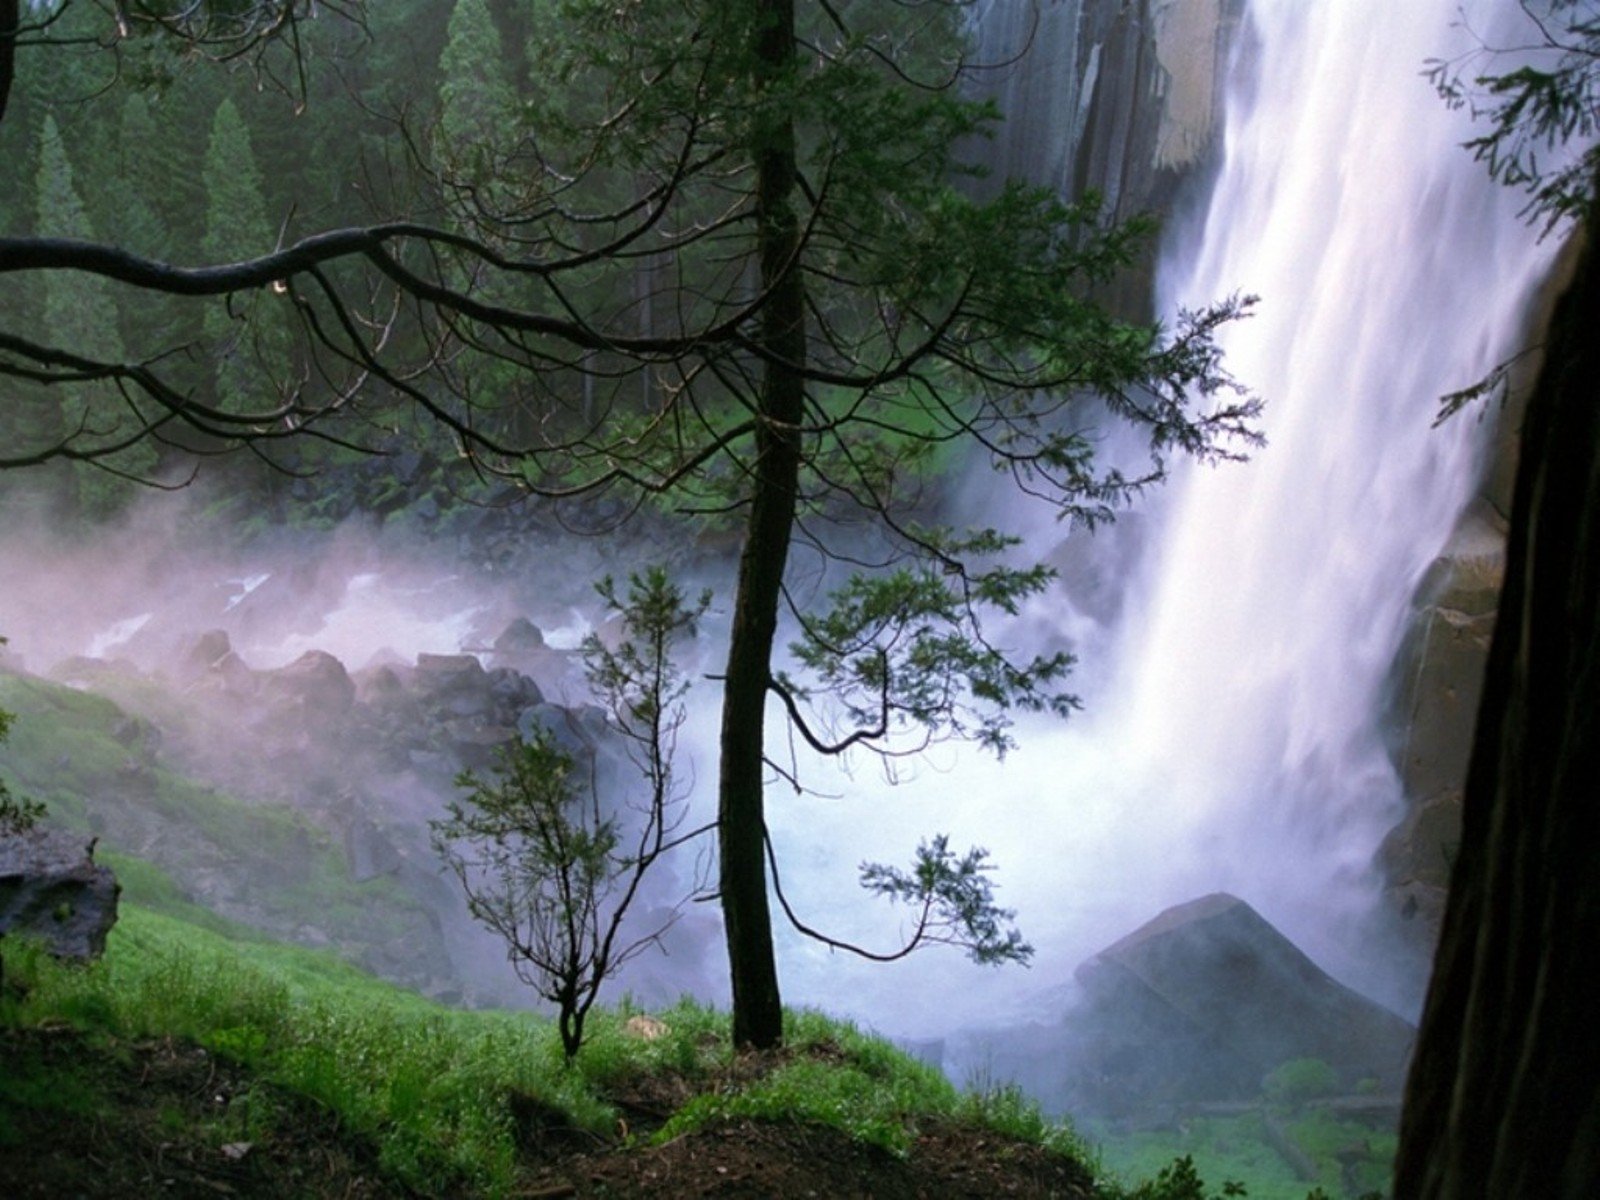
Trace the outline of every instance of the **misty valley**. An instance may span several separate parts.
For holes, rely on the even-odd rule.
[[[1095,1200],[1582,1197],[1600,1140],[1568,1086],[1521,1081],[1538,1153],[1445,1127],[1450,1071],[1477,1061],[1451,1022],[1486,1013],[1574,1050],[1520,1056],[1582,1089],[1589,1041],[1558,1036],[1563,968],[1587,902],[1576,878],[1589,826],[1559,806],[1582,774],[1588,592],[1587,552],[1586,433],[1560,434],[1554,412],[1587,412],[1583,341],[1596,12],[1588,1],[1211,0],[609,4],[478,1],[0,4],[0,1157],[5,1196],[1051,1196]],[[1544,802],[1564,836],[1534,826],[1499,899],[1478,896],[1495,854]],[[1494,732],[1570,686],[1568,743]],[[1496,945],[1510,958],[1471,977],[1499,998],[1466,1004],[1467,968],[1434,965]],[[1499,649],[1514,629],[1571,631],[1570,648]],[[1539,800],[1495,808],[1512,775]]]

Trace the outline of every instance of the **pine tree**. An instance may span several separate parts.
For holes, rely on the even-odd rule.
[[[267,215],[260,172],[255,159],[247,126],[232,100],[224,98],[213,117],[201,178],[207,202],[205,228],[199,249],[207,261],[230,262],[269,252],[278,240]],[[226,306],[212,305],[207,311],[204,331],[213,344],[216,365],[215,388],[220,403],[238,409],[250,409],[269,404],[289,375],[290,338],[284,306],[269,288],[231,295]]]
[[[436,148],[443,175],[454,183],[459,202],[475,207],[499,203],[491,188],[499,163],[509,148],[517,107],[499,33],[485,0],[457,0],[447,28],[446,39],[440,58],[440,109]]]
[[[98,277],[74,272],[49,275],[43,287],[42,321],[52,340],[92,357],[115,361],[125,356],[110,284]],[[47,114],[42,121],[36,182],[36,229],[39,236],[93,240],[94,231],[76,183],[55,117]],[[91,425],[109,432],[122,427],[133,434],[144,419],[115,388],[103,383],[85,383],[47,393],[38,403],[32,436],[41,446],[66,438],[74,428]],[[129,484],[103,469],[80,467],[61,477],[59,501],[90,516],[104,516],[126,502],[130,495]],[[156,450],[146,441],[138,442],[105,465],[136,476],[148,474],[156,465]]]

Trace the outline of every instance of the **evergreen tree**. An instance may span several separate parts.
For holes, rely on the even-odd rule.
[[[436,144],[444,175],[458,185],[467,204],[494,203],[491,198],[472,194],[492,181],[509,144],[517,108],[499,32],[485,0],[456,0],[440,57],[439,122]]]
[[[211,125],[201,177],[207,206],[200,251],[208,262],[232,262],[270,251],[278,239],[267,215],[261,179],[247,127],[233,100],[226,98],[218,106]],[[269,285],[229,296],[227,305],[208,307],[204,331],[213,344],[216,395],[222,405],[251,410],[272,402],[290,375],[290,344],[285,304]]]
[[[107,280],[78,272],[49,275],[43,286],[42,321],[51,338],[96,358],[117,362],[124,357],[114,300]],[[144,417],[114,386],[90,382],[39,397],[31,440],[41,447],[65,440],[77,427],[94,426],[113,438],[119,429],[134,437],[143,429]],[[94,231],[74,180],[73,171],[55,119],[47,113],[41,127],[37,176],[35,229],[41,237],[93,239]],[[61,501],[91,516],[104,516],[129,499],[129,484],[104,469],[80,468],[63,477]],[[154,469],[157,455],[148,441],[141,439],[104,465],[140,477]]]

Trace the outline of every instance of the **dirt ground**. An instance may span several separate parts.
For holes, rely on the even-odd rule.
[[[370,1146],[318,1106],[263,1085],[244,1070],[193,1046],[168,1040],[100,1045],[65,1029],[0,1032],[0,1198],[112,1199],[228,1197],[363,1200],[416,1195],[383,1173]],[[1081,1166],[1046,1151],[962,1127],[927,1130],[903,1159],[826,1127],[739,1121],[642,1149],[603,1144],[555,1125],[531,1099],[516,1113],[526,1179],[514,1194],[524,1200],[555,1200],[560,1197],[815,1197],[821,1200],[953,1200],[964,1197],[1010,1197],[1088,1200],[1095,1194]],[[640,1125],[651,1123],[651,1097],[618,1097]],[[270,1133],[251,1138],[249,1107],[271,1108]],[[29,1095],[30,1079],[49,1080]]]

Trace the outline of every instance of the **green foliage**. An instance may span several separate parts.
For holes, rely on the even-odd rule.
[[[25,797],[15,797],[4,779],[0,777],[0,837],[12,836],[27,831],[45,814],[44,805]],[[13,714],[0,708],[0,743],[4,743],[10,735]]]
[[[512,142],[519,106],[508,75],[502,41],[487,0],[455,0],[439,62],[441,80],[439,88],[440,112],[436,143],[446,176],[460,187],[462,202],[470,208],[479,204],[493,204],[496,191],[491,185]]]
[[[1159,1172],[1154,1179],[1139,1185],[1126,1194],[1126,1200],[1222,1200],[1229,1197],[1240,1197],[1248,1195],[1247,1188],[1235,1181],[1226,1181],[1216,1193],[1209,1192],[1192,1158],[1186,1155],[1175,1160]]]
[[[73,829],[92,829],[101,836],[100,855],[115,867],[129,862],[128,897],[166,913],[238,933],[240,928],[200,909],[192,897],[194,876],[209,863],[226,862],[231,877],[248,881],[248,899],[255,919],[282,933],[310,925],[361,955],[380,961],[402,945],[413,958],[426,954],[431,928],[419,902],[389,876],[357,884],[350,876],[342,846],[300,814],[282,805],[246,802],[198,783],[124,740],[139,724],[126,710],[104,696],[35,678],[0,673],[0,705],[20,715],[0,760],[12,786],[46,801],[55,820]],[[127,834],[161,830],[150,851],[162,861],[150,864],[127,858]]]
[[[131,444],[105,462],[105,469],[82,467],[71,472],[67,505],[91,517],[104,517],[129,500],[130,488],[117,474],[146,477],[156,465],[157,455],[145,436],[148,421],[134,401],[107,383],[85,381],[34,390],[32,427],[22,433],[22,443],[38,451],[67,440],[83,428],[93,428],[109,442],[125,441]],[[49,275],[43,287],[42,317],[45,335],[52,343],[95,359],[117,361],[124,357],[116,306],[107,280],[83,273],[64,272]],[[40,131],[35,230],[41,236],[92,240],[95,233],[75,182],[73,168],[54,115],[46,114]]]
[[[1115,1200],[1168,1200],[1156,1187],[1163,1173],[1168,1179],[1162,1186],[1190,1188],[1179,1193],[1183,1200],[1211,1200],[1208,1190],[1193,1191],[1198,1177],[1231,1181],[1253,1200],[1306,1200],[1310,1185],[1299,1172],[1309,1162],[1316,1170],[1316,1188],[1334,1197],[1385,1193],[1392,1170],[1398,1139],[1392,1128],[1374,1126],[1321,1108],[1310,1108],[1288,1119],[1266,1108],[1236,1116],[1185,1116],[1172,1128],[1128,1134],[1089,1130],[1104,1166],[1122,1180],[1138,1181],[1108,1189]],[[1280,1148],[1287,1141],[1302,1158],[1298,1169],[1286,1160]],[[1179,1167],[1173,1159],[1187,1159],[1188,1167]],[[1269,1134],[1267,1121],[1275,1122],[1275,1131]]]
[[[1268,1101],[1290,1106],[1298,1106],[1310,1100],[1332,1095],[1338,1090],[1339,1082],[1337,1072],[1324,1060],[1313,1058],[1301,1058],[1287,1061],[1270,1072],[1262,1081],[1262,1091]]]
[[[993,557],[1015,542],[987,529],[959,537],[938,530],[921,534],[940,562],[876,575],[856,574],[830,596],[825,610],[802,621],[802,636],[789,647],[798,661],[813,672],[816,689],[841,703],[847,721],[866,733],[855,740],[878,745],[896,731],[914,730],[921,746],[945,736],[970,737],[1001,755],[1011,746],[1010,711],[1048,711],[1064,716],[1078,704],[1074,697],[1055,688],[1073,663],[1070,654],[1056,652],[1019,663],[985,638],[977,611],[984,607],[1015,615],[1022,601],[1043,591],[1055,573],[1038,564],[1014,568],[999,562],[979,571],[967,565],[977,556]],[[790,694],[807,694],[791,680],[783,681]]]
[[[326,1104],[354,1129],[375,1138],[384,1168],[417,1189],[444,1195],[470,1189],[504,1192],[511,1175],[514,1154],[507,1098],[513,1089],[548,1094],[564,1108],[604,1129],[611,1119],[608,1109],[568,1087],[547,1087],[541,1073],[552,1075],[547,1028],[532,1020],[450,1012],[365,977],[316,952],[229,942],[131,906],[112,932],[105,959],[87,967],[62,967],[35,950],[15,956],[15,974],[23,979],[25,999],[7,1001],[0,1014],[9,1023],[29,1025],[53,1018],[123,1037],[182,1036],[250,1065],[267,1079]]]
[[[269,252],[279,241],[267,214],[261,175],[244,118],[231,98],[223,98],[212,118],[202,173],[206,202],[205,227],[199,248],[207,261],[225,263]],[[216,347],[216,390],[220,399],[242,412],[271,405],[288,373],[291,339],[285,309],[287,300],[270,289],[258,289],[250,293],[230,296],[225,306],[212,305],[206,309],[205,331]]]
[[[626,826],[617,806],[606,812],[592,781],[586,788],[574,782],[574,762],[549,729],[536,729],[531,740],[515,739],[503,753],[500,768],[490,780],[465,771],[456,782],[467,795],[449,805],[448,819],[432,823],[434,847],[463,886],[472,916],[503,939],[518,977],[556,1007],[565,1054],[572,1059],[583,1043],[585,1019],[604,982],[624,963],[656,942],[661,928],[631,939],[621,938],[623,921],[648,869],[670,848],[681,817],[673,780],[673,754],[687,686],[672,659],[677,641],[690,633],[709,602],[709,593],[692,606],[658,566],[632,576],[625,599],[609,577],[597,585],[601,597],[621,619],[623,639],[613,650],[591,635],[581,647],[589,682],[627,748],[647,790],[633,829]]]
[[[903,1155],[922,1128],[937,1122],[974,1125],[1085,1160],[1090,1153],[1069,1124],[1049,1120],[1014,1088],[982,1093],[960,1093],[941,1072],[856,1029],[812,1011],[786,1012],[784,1033],[789,1060],[745,1088],[704,1093],[687,1102],[654,1137],[658,1143],[716,1122],[740,1119],[820,1123],[843,1130],[855,1138]]]
[[[1030,961],[1033,951],[1015,927],[1004,927],[1016,914],[995,902],[987,851],[976,847],[958,858],[948,847],[948,836],[940,835],[919,845],[913,870],[909,873],[881,863],[865,863],[861,868],[861,884],[867,891],[910,906],[919,913],[914,939],[960,946],[979,964]]]
[[[1593,202],[1596,176],[1600,168],[1600,69],[1600,6],[1593,0],[1548,0],[1527,10],[1539,23],[1531,45],[1519,48],[1524,56],[1532,49],[1534,60],[1500,73],[1480,70],[1503,53],[1499,48],[1482,46],[1459,61],[1431,60],[1428,75],[1446,102],[1488,122],[1489,130],[1466,143],[1498,182],[1525,191],[1529,198],[1525,214],[1551,231],[1565,222],[1585,219]],[[1573,153],[1562,153],[1571,144]]]
[[[569,1066],[551,1024],[531,1014],[450,1011],[375,980],[321,952],[221,936],[128,904],[97,964],[65,966],[31,944],[20,945],[11,963],[20,987],[0,1000],[0,1023],[16,1027],[65,1022],[90,1032],[120,1038],[185,1037],[253,1069],[265,1083],[316,1099],[349,1128],[373,1138],[385,1170],[422,1194],[512,1193],[516,1180],[514,1097],[534,1097],[602,1140],[617,1129],[617,1112],[599,1098],[599,1089],[661,1073],[717,1089],[684,1106],[657,1138],[743,1115],[779,1121],[822,1121],[878,1145],[902,1151],[925,1123],[971,1122],[1073,1154],[1082,1149],[1069,1127],[1049,1123],[1015,1093],[964,1097],[940,1073],[850,1026],[811,1011],[786,1014],[792,1061],[748,1083],[737,1082],[725,1015],[686,1000],[658,1015],[661,1036],[646,1041],[627,1029],[632,1010],[596,1011],[587,1051]],[[7,1103],[84,1112],[101,1100],[59,1075],[57,1089],[0,1080],[0,1118]],[[251,1095],[235,1118],[240,1127],[271,1128],[272,1101]]]

